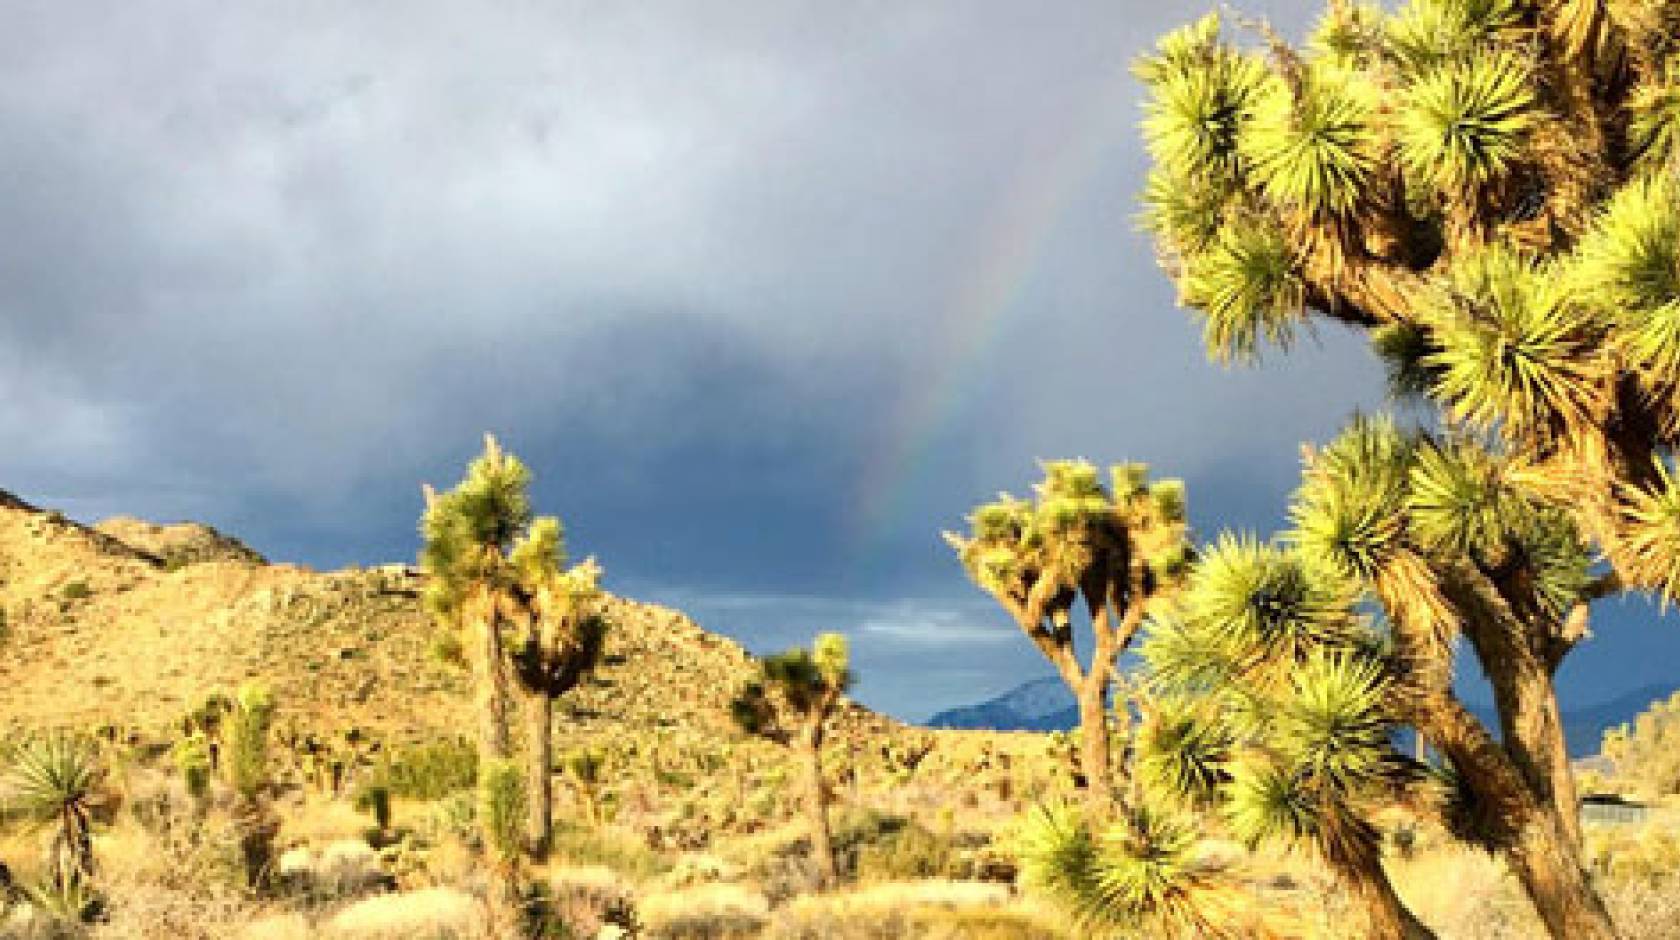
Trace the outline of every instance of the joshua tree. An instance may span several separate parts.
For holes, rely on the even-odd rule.
[[[971,535],[945,534],[973,581],[997,600],[1051,664],[1077,698],[1080,716],[1082,765],[1092,806],[1105,808],[1113,798],[1107,714],[1109,690],[1115,681],[1119,658],[1136,636],[1153,601],[1169,592],[1189,560],[1183,483],[1172,479],[1148,483],[1147,467],[1136,463],[1111,467],[1112,490],[1104,486],[1095,467],[1086,461],[1053,461],[1044,463],[1045,480],[1035,485],[1035,498],[1029,502],[1005,494],[970,514]],[[1090,662],[1082,666],[1075,651],[1072,611],[1082,598],[1088,613],[1092,637]]]
[[[279,822],[269,802],[270,779],[268,739],[275,708],[273,696],[266,686],[256,683],[247,683],[238,689],[226,718],[224,733],[227,747],[225,766],[229,782],[235,794],[234,820],[248,884],[255,888],[267,879]]]
[[[72,884],[86,884],[91,878],[95,869],[91,833],[91,810],[104,778],[92,748],[66,735],[55,735],[22,741],[9,754],[4,801],[27,819],[52,828],[52,837],[47,846],[47,867],[52,885],[60,890]]]
[[[470,464],[465,478],[451,491],[441,494],[425,487],[426,508],[420,524],[424,544],[419,560],[429,577],[425,591],[426,606],[444,627],[469,631],[466,644],[475,674],[479,711],[479,744],[483,759],[508,758],[512,753],[509,725],[511,694],[506,632],[516,616],[511,592],[516,576],[507,554],[532,520],[528,492],[531,474],[517,458],[503,453],[493,436],[486,435],[484,453]]]
[[[555,699],[574,688],[599,663],[607,624],[598,611],[600,566],[591,558],[565,571],[565,550],[561,522],[554,517],[539,517],[510,555],[525,602],[527,631],[516,651],[516,676],[526,692],[529,730],[527,786],[530,810],[526,831],[534,858],[546,854],[552,835],[553,712]]]
[[[732,716],[744,731],[796,748],[803,762],[806,803],[815,859],[824,886],[833,886],[839,878],[828,818],[828,793],[824,783],[822,755],[827,723],[853,679],[849,666],[849,651],[844,635],[827,633],[817,636],[811,650],[797,648],[763,659],[759,677],[746,683],[731,702]]]
[[[1444,757],[1479,805],[1500,809],[1495,846],[1508,857],[1554,937],[1610,938],[1615,932],[1581,868],[1550,678],[1586,628],[1591,599],[1628,588],[1680,597],[1680,486],[1669,466],[1680,432],[1680,62],[1673,4],[1656,0],[1412,0],[1391,15],[1371,6],[1336,1],[1304,50],[1297,51],[1261,28],[1263,53],[1244,52],[1223,40],[1213,17],[1167,36],[1137,70],[1153,94],[1144,134],[1156,162],[1145,197],[1145,220],[1185,304],[1199,312],[1211,357],[1253,360],[1265,344],[1282,347],[1315,318],[1364,330],[1388,365],[1396,392],[1433,400],[1456,433],[1477,439],[1511,491],[1553,506],[1573,522],[1573,534],[1612,568],[1580,589],[1566,613],[1525,611],[1518,603],[1530,566],[1527,524],[1506,516],[1495,526],[1512,545],[1467,544],[1444,573],[1405,549],[1366,574],[1421,675],[1406,687],[1407,718]],[[1495,741],[1448,696],[1438,674],[1452,667],[1437,636],[1467,636],[1495,688],[1505,742]],[[1387,523],[1373,516],[1348,534],[1366,538]]]

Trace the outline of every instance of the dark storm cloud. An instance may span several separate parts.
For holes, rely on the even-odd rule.
[[[1272,370],[1228,373],[1208,366],[1131,219],[1144,163],[1125,63],[1189,9],[1162,3],[299,3],[9,4],[0,16],[0,485],[88,518],[119,512],[214,521],[274,556],[325,565],[413,556],[419,482],[450,483],[490,429],[537,468],[540,505],[565,516],[576,551],[599,553],[620,590],[674,602],[762,650],[835,627],[853,634],[867,699],[911,716],[991,693],[1043,668],[963,581],[937,536],[978,499],[1030,484],[1035,457],[1139,458],[1189,479],[1198,526],[1276,527],[1301,440],[1329,435],[1353,405],[1380,402],[1375,370],[1356,340],[1332,332]],[[999,270],[998,244],[1023,252],[984,344],[953,342],[975,314],[967,303]],[[1250,3],[1293,30],[1308,3]],[[872,488],[894,492],[890,518],[861,523]],[[948,403],[913,421],[933,382]],[[1047,176],[1077,146],[1076,175]]]

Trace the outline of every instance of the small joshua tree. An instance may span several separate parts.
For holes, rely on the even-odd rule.
[[[731,702],[731,714],[742,730],[795,748],[803,762],[807,812],[816,864],[824,887],[834,885],[839,877],[828,817],[828,793],[825,786],[822,759],[826,725],[853,679],[845,636],[834,633],[819,634],[810,650],[797,648],[763,659],[759,677],[746,683]]]
[[[1075,696],[1079,705],[1082,765],[1092,806],[1105,809],[1114,799],[1108,720],[1108,696],[1117,676],[1118,659],[1137,635],[1153,602],[1171,592],[1189,560],[1183,483],[1172,479],[1148,483],[1147,467],[1126,463],[1110,469],[1112,488],[1104,486],[1096,467],[1086,461],[1053,461],[1044,463],[1044,477],[1031,501],[1004,495],[970,514],[970,535],[945,534],[973,581],[996,599],[1050,663]],[[1081,664],[1076,653],[1072,620],[1075,605],[1083,599],[1093,636],[1089,664]]]
[[[273,853],[273,842],[279,828],[279,821],[270,804],[269,739],[275,708],[273,696],[266,686],[252,682],[241,686],[235,695],[233,707],[227,716],[225,732],[227,748],[226,772],[235,795],[234,816],[247,882],[252,887],[260,886],[267,878]]]
[[[601,823],[601,794],[607,763],[607,754],[602,748],[578,748],[568,753],[562,762],[569,782],[582,805],[585,821],[593,825]]]
[[[555,700],[578,685],[600,661],[607,625],[598,610],[600,568],[592,558],[566,570],[564,539],[560,521],[550,516],[536,519],[510,555],[523,600],[527,626],[525,637],[515,651],[516,677],[527,695],[529,741],[526,756],[528,763],[527,785],[530,813],[526,828],[533,857],[545,855],[552,837],[553,714]]]

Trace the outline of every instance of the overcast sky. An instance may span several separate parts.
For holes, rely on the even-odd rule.
[[[273,558],[327,567],[414,557],[420,482],[451,484],[490,430],[536,469],[538,508],[564,517],[575,554],[597,553],[618,593],[674,604],[761,652],[834,628],[852,634],[864,701],[909,719],[988,696],[1048,671],[1026,641],[970,586],[938,536],[979,499],[1031,484],[1038,458],[1142,459],[1188,480],[1198,530],[1277,528],[1302,440],[1327,438],[1355,407],[1382,407],[1379,371],[1356,338],[1334,332],[1259,371],[1212,367],[1132,219],[1145,160],[1136,128],[1141,94],[1125,67],[1156,35],[1196,10],[1157,2],[978,2],[36,3],[0,1],[0,486],[90,520],[117,513],[213,522]],[[1632,603],[1566,669],[1566,694],[1583,703],[1675,675],[1680,629]],[[1297,33],[1309,3],[1272,0],[1240,5]]]

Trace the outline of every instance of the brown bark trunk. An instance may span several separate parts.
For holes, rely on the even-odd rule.
[[[805,730],[801,737],[800,747],[805,765],[805,783],[812,849],[823,890],[838,884],[839,874],[833,848],[827,810],[827,798],[824,786],[821,757],[822,739],[820,724]]]
[[[1418,919],[1397,894],[1381,862],[1378,835],[1367,830],[1364,834],[1353,836],[1354,843],[1328,847],[1325,858],[1353,897],[1355,904],[1368,916],[1371,940],[1436,940],[1436,934]]]
[[[1111,762],[1106,697],[1108,683],[1105,675],[1093,668],[1093,673],[1075,688],[1079,707],[1081,742],[1081,768],[1086,778],[1087,798],[1092,810],[1100,814],[1112,806],[1114,793],[1110,767]]]
[[[528,855],[539,860],[547,856],[553,832],[552,798],[552,727],[554,699],[539,691],[528,696],[528,748],[527,759],[528,815],[527,819]]]
[[[1520,829],[1515,844],[1507,853],[1512,867],[1554,940],[1616,940],[1618,935],[1606,909],[1584,869],[1576,846],[1548,812],[1535,812]]]
[[[1556,825],[1578,850],[1581,844],[1578,799],[1554,683],[1555,660],[1548,658],[1548,647],[1556,631],[1554,622],[1538,622],[1533,618],[1547,616],[1533,611],[1528,619],[1521,616],[1494,591],[1487,591],[1480,600],[1478,616],[1466,620],[1467,633],[1492,687],[1500,720],[1502,743],[1528,786],[1553,817]]]
[[[509,725],[509,675],[501,634],[499,613],[495,609],[493,600],[484,597],[479,608],[479,631],[478,682],[479,742],[482,759],[511,757],[512,752]]]
[[[1493,845],[1505,855],[1553,940],[1615,940],[1617,933],[1581,861],[1577,845],[1569,838],[1549,801],[1542,801],[1529,785],[1515,763],[1481,723],[1447,690],[1425,693],[1414,719],[1433,744],[1453,762],[1499,832],[1491,833]]]

